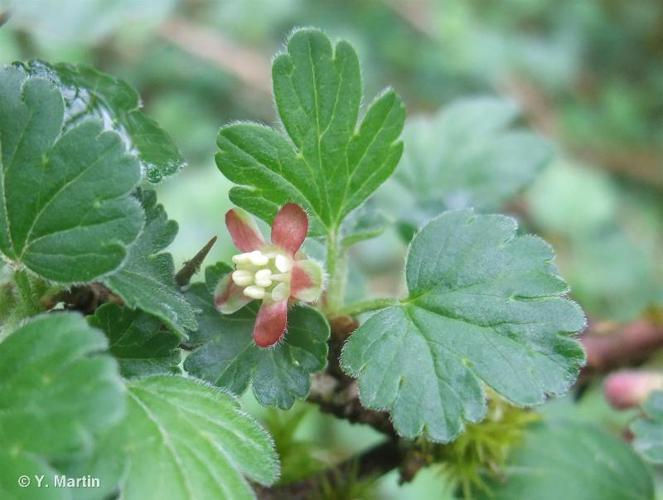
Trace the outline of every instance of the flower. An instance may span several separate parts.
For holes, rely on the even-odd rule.
[[[215,306],[223,314],[231,314],[253,300],[262,300],[253,331],[253,337],[256,344],[264,348],[275,345],[285,334],[287,327],[287,312],[290,299],[313,303],[320,297],[323,287],[323,272],[321,266],[300,251],[308,230],[308,219],[304,209],[290,202],[281,208],[274,219],[271,230],[271,243],[265,242],[252,217],[244,211],[236,208],[228,211],[225,218],[227,227],[235,245],[241,252],[232,258],[236,270],[220,279],[215,292]]]

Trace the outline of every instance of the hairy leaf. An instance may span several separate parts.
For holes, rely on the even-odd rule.
[[[101,332],[90,327],[81,316],[71,313],[55,313],[36,317],[7,337],[0,345],[0,451],[0,497],[5,498],[21,498],[28,493],[38,499],[41,492],[34,485],[28,490],[18,488],[17,479],[20,475],[28,475],[34,482],[34,475],[46,474],[42,487],[53,486],[53,461],[77,454],[90,453],[96,434],[121,419],[125,408],[125,394],[116,364],[110,356],[99,354],[108,344]],[[55,491],[55,495],[42,498],[58,498],[67,491]]]
[[[0,438],[6,447],[46,455],[63,453],[90,445],[90,434],[119,419],[122,414],[123,405],[122,388],[116,364],[109,356],[96,354],[108,345],[102,333],[90,327],[81,316],[73,313],[54,313],[35,318],[11,334],[0,345],[0,415]]]
[[[261,484],[272,484],[278,476],[278,461],[271,438],[252,418],[242,411],[234,397],[196,380],[179,376],[154,375],[128,382],[129,396],[128,415],[106,440],[107,449],[100,450],[100,460],[96,463],[104,470],[109,466],[103,459],[117,454],[119,447],[127,460],[127,469],[120,484],[121,497],[127,500],[151,498],[182,500],[194,500],[206,498],[254,498],[253,492],[244,477]]]
[[[139,164],[127,154],[119,134],[104,130],[100,120],[87,119],[67,128],[63,97],[60,90],[51,82],[43,78],[30,76],[22,67],[5,67],[0,70],[0,250],[6,258],[21,264],[45,278],[62,283],[90,281],[117,268],[126,257],[128,244],[134,241],[143,223],[143,215],[139,204],[129,195],[141,178]]]
[[[510,126],[519,113],[517,107],[512,102],[490,97],[479,97],[455,101],[430,118],[416,118],[408,121],[403,136],[406,147],[403,157],[393,177],[379,193],[378,199],[385,210],[416,227],[444,210],[472,207],[482,210],[494,210],[531,182],[551,158],[551,147],[545,140],[531,132]]]
[[[254,395],[261,404],[277,406],[284,409],[290,408],[296,400],[303,398],[309,393],[311,373],[324,369],[327,358],[329,327],[323,316],[312,308],[297,306],[288,311],[288,330],[283,341],[273,348],[265,349],[257,347],[252,338],[252,332],[256,317],[257,309],[253,303],[232,315],[222,315],[214,307],[210,291],[202,284],[193,284],[187,295],[191,301],[201,312],[198,332],[191,334],[191,342],[202,345],[187,357],[184,366],[187,371],[237,394],[243,393],[251,382]]]
[[[51,80],[61,89],[65,102],[65,127],[70,128],[90,118],[94,118],[103,122],[104,128],[117,132],[123,139],[128,149],[140,162],[144,174],[149,181],[155,183],[177,172],[185,163],[177,147],[165,131],[159,127],[157,123],[142,112],[142,104],[136,91],[124,81],[86,66],[80,65],[76,66],[63,63],[52,65],[38,61],[32,61],[25,67],[33,75]]]
[[[663,392],[657,391],[651,394],[643,406],[645,417],[637,420],[631,425],[631,429],[635,437],[634,444],[635,449],[644,457],[649,461],[658,464],[663,464]]]
[[[542,403],[548,395],[561,395],[573,383],[584,360],[583,349],[570,335],[584,328],[585,318],[579,306],[563,297],[568,289],[552,265],[553,251],[542,239],[531,236],[515,236],[516,223],[512,218],[496,215],[476,215],[469,210],[447,212],[430,222],[415,238],[410,247],[406,268],[409,297],[400,304],[380,311],[372,316],[351,336],[342,353],[342,364],[347,373],[359,378],[361,402],[369,408],[390,410],[396,430],[405,437],[413,437],[422,434],[434,441],[449,442],[463,430],[463,421],[477,422],[485,416],[486,407],[481,381],[516,405],[528,406]]]
[[[176,373],[181,359],[181,354],[178,348],[180,337],[165,327],[159,319],[142,311],[120,306],[111,302],[98,308],[93,316],[89,318],[89,323],[105,332],[109,340],[109,350],[118,362],[123,376],[130,377],[149,375],[163,373]]]
[[[158,253],[169,245],[177,234],[178,227],[175,221],[169,220],[162,206],[156,204],[156,194],[152,191],[142,191],[142,201],[147,220],[144,230],[129,251],[129,255],[123,266],[116,272],[104,279],[105,283],[131,307],[141,309],[161,319],[178,332],[184,335],[184,329],[196,329],[195,312],[179,291],[175,283],[173,258],[169,253]]]
[[[26,453],[17,453],[0,447],[0,498],[7,499],[52,500],[68,500],[72,497],[69,488],[54,488],[54,477],[60,472],[48,464],[43,458]],[[32,484],[26,487],[18,487],[18,478],[22,476],[27,476]],[[39,488],[36,480],[37,477],[43,478]]]
[[[402,153],[402,145],[398,140],[404,121],[404,107],[393,90],[387,90],[370,105],[361,123],[357,124],[362,93],[359,65],[355,50],[344,40],[333,46],[325,34],[314,29],[302,29],[294,32],[288,41],[286,52],[275,58],[272,71],[274,94],[278,113],[290,140],[271,128],[249,123],[233,124],[222,128],[218,137],[217,165],[224,175],[239,186],[231,190],[230,197],[233,202],[270,223],[279,207],[290,201],[301,205],[310,213],[313,232],[317,234],[336,229],[347,214],[359,205],[391,175]]]
[[[518,499],[557,500],[562,498],[570,500],[616,500],[629,499],[650,500],[654,498],[654,485],[648,470],[625,442],[590,424],[561,420],[538,425],[529,431],[522,446],[515,451],[506,469],[504,481],[495,481],[489,485],[489,492],[480,497],[486,500],[505,500]]]

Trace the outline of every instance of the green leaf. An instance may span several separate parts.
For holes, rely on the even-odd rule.
[[[511,126],[518,113],[517,107],[511,102],[491,97],[481,97],[455,101],[430,118],[409,119],[402,136],[406,146],[403,157],[393,177],[378,194],[379,205],[389,212],[417,227],[443,210],[473,207],[483,211],[496,209],[532,182],[551,157],[551,147],[544,139],[529,131]]]
[[[96,439],[95,435],[122,418],[125,410],[125,394],[116,364],[110,356],[99,354],[107,345],[104,335],[96,329],[91,328],[81,316],[71,313],[54,313],[34,318],[6,338],[0,345],[0,497],[5,498],[23,498],[26,493],[39,499],[42,491],[35,488],[21,489],[17,486],[18,475],[28,474],[34,482],[34,475],[47,475],[43,483],[52,485],[54,470],[50,465],[53,461],[91,452]],[[58,494],[65,496],[66,491],[55,491],[54,495],[42,498],[58,498]]]
[[[0,498],[7,499],[49,500],[69,500],[71,496],[69,488],[56,488],[53,479],[60,472],[52,467],[42,458],[26,453],[13,453],[9,450],[0,448]],[[27,476],[32,483],[26,487],[18,487],[18,478],[22,476]],[[37,477],[43,477],[41,487],[37,486]]]
[[[515,236],[516,222],[508,217],[497,215],[476,215],[470,210],[446,212],[426,225],[412,242],[407,260],[406,277],[410,296],[400,304],[380,311],[372,316],[351,336],[342,353],[342,365],[346,372],[359,378],[361,403],[370,408],[390,410],[397,431],[408,438],[422,434],[434,441],[449,442],[463,430],[463,421],[476,422],[485,417],[486,407],[481,381],[515,405],[528,406],[543,403],[546,397],[563,394],[574,381],[584,361],[583,348],[569,335],[584,328],[585,319],[580,307],[563,296],[568,290],[552,264],[553,251],[543,240],[533,236]]]
[[[523,445],[515,451],[506,470],[504,481],[494,481],[489,487],[489,492],[480,497],[489,500],[533,499],[542,500],[616,500],[631,499],[650,500],[654,498],[654,485],[649,471],[627,444],[591,424],[560,420],[535,426],[526,436]]]
[[[0,72],[0,251],[7,258],[50,280],[65,283],[90,281],[117,268],[126,257],[128,245],[135,240],[144,221],[141,207],[129,195],[141,178],[139,164],[126,153],[120,137],[115,132],[104,131],[100,120],[89,119],[66,128],[63,95],[54,84],[42,78],[32,77],[21,67],[3,67]]]
[[[273,483],[278,477],[278,459],[268,433],[243,411],[234,397],[197,380],[178,376],[156,375],[128,382],[129,395],[128,414],[105,442],[108,448],[100,450],[99,457],[116,456],[119,448],[127,457],[127,469],[120,484],[121,497],[127,500],[151,498],[181,500],[185,499],[194,500],[208,498],[254,498],[253,493],[244,476],[253,481],[266,485]],[[101,460],[96,462],[102,469],[108,466]]]
[[[279,207],[290,200],[306,208],[310,216],[314,235],[337,229],[346,215],[357,207],[391,175],[402,153],[402,145],[398,140],[403,126],[405,111],[400,99],[393,90],[387,90],[370,105],[360,125],[357,123],[362,95],[360,71],[357,56],[352,46],[343,40],[334,47],[324,33],[312,29],[302,29],[294,32],[287,42],[287,51],[274,59],[272,72],[275,101],[280,118],[290,140],[272,128],[250,123],[231,124],[222,128],[217,141],[219,152],[216,158],[219,169],[230,180],[239,185],[230,191],[230,198],[234,203],[270,223]]]
[[[284,409],[290,408],[296,400],[306,397],[310,388],[310,374],[325,368],[328,349],[329,326],[323,316],[314,309],[298,305],[288,311],[288,330],[283,341],[273,348],[263,349],[256,346],[252,338],[252,333],[257,311],[256,304],[250,305],[232,315],[223,315],[214,308],[212,296],[206,286],[199,283],[191,286],[186,296],[201,312],[198,331],[190,336],[192,343],[203,345],[187,357],[183,368],[189,372],[237,394],[243,393],[251,382],[254,395],[261,404],[277,406]]]
[[[90,327],[81,316],[71,313],[54,313],[35,318],[8,336],[0,345],[0,438],[5,448],[14,448],[27,452],[48,455],[62,454],[89,446],[92,433],[104,428],[122,416],[123,404],[123,391],[116,364],[110,356],[97,354],[108,346],[103,333]]]
[[[638,452],[646,459],[651,462],[658,464],[663,464],[663,392],[657,391],[651,394],[643,406],[645,417],[637,419],[631,426],[631,430],[635,437],[633,445]]]
[[[89,323],[105,332],[109,340],[109,350],[118,362],[123,376],[131,377],[164,373],[177,373],[179,364],[181,360],[181,354],[178,348],[180,337],[165,327],[159,319],[142,311],[120,306],[111,302],[98,308],[93,316],[89,318]]]
[[[102,280],[132,308],[141,309],[159,318],[179,333],[184,335],[184,329],[196,329],[195,312],[177,288],[174,276],[174,263],[171,255],[167,253],[158,253],[169,245],[176,236],[178,228],[176,221],[169,220],[162,206],[156,204],[156,195],[152,190],[142,191],[142,201],[147,220],[144,230],[129,251],[129,255],[125,263],[118,271]]]
[[[139,160],[144,174],[149,181],[155,183],[168,176],[175,174],[185,163],[177,147],[165,131],[159,127],[157,123],[142,112],[142,104],[136,91],[124,81],[86,66],[80,65],[76,66],[63,63],[52,65],[38,61],[31,61],[26,68],[30,74],[53,81],[62,91],[65,101],[65,127],[70,128],[92,117],[103,122],[106,129],[115,131],[122,137],[130,152]]]

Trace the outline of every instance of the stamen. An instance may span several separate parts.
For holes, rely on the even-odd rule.
[[[253,276],[251,272],[246,270],[237,270],[232,273],[232,279],[235,284],[241,287],[244,287],[251,284],[253,281]]]
[[[248,253],[241,253],[243,254],[238,254],[233,256],[232,259],[233,263],[238,264],[245,264],[250,262],[250,258]]]
[[[282,273],[287,273],[292,269],[293,265],[292,260],[284,255],[278,254],[275,257],[275,265],[278,270]]]
[[[253,250],[255,251],[250,252],[249,256],[250,262],[254,265],[259,267],[264,266],[269,262],[269,258],[258,250]]]
[[[255,282],[257,286],[264,287],[268,287],[272,285],[271,277],[272,273],[270,269],[261,269],[255,273]]]
[[[265,289],[258,286],[251,285],[253,286],[247,286],[243,291],[244,295],[250,298],[259,300],[264,298],[265,294]]]

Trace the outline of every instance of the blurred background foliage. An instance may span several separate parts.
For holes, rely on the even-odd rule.
[[[439,149],[455,122],[433,129],[434,118],[454,100],[476,96],[503,97],[517,128],[532,127],[551,144],[555,158],[535,167],[512,156],[506,172],[526,168],[521,184],[507,184],[506,195],[486,202],[486,208],[511,213],[520,219],[523,230],[540,234],[555,246],[561,271],[592,320],[630,321],[663,304],[663,3],[659,0],[500,0],[114,0],[0,0],[0,59],[3,63],[34,58],[88,64],[127,80],[142,96],[147,113],[171,133],[190,166],[158,187],[160,200],[181,228],[172,250],[178,263],[191,256],[214,234],[221,236],[211,259],[228,258],[233,251],[223,225],[223,213],[229,208],[228,183],[214,168],[215,137],[219,126],[232,120],[274,121],[269,72],[271,58],[294,26],[315,25],[354,43],[360,55],[367,97],[388,85],[395,87],[407,104],[412,129],[428,130],[429,142],[416,145],[422,134],[406,134],[406,152],[410,144],[436,168],[425,170],[425,183],[454,183],[453,139]],[[294,478],[325,463],[341,459],[379,439],[371,431],[337,422],[304,405],[287,416],[259,409],[274,433],[285,462],[284,478]],[[397,273],[409,233],[399,226],[354,247],[352,265],[366,276],[355,284],[374,293],[397,292],[401,284]],[[439,499],[452,493],[443,470],[428,469],[411,484],[399,488],[395,473],[369,488],[358,488],[352,495],[363,497],[423,498],[433,490]],[[604,404],[596,404],[591,390],[577,417],[612,422],[616,419]],[[391,186],[387,184],[372,203],[378,208],[387,206],[387,217],[400,218],[389,199]],[[570,413],[564,401],[548,410],[554,413]],[[474,145],[470,126],[467,147]],[[402,205],[399,212],[415,210]],[[301,459],[313,452],[314,459]]]

